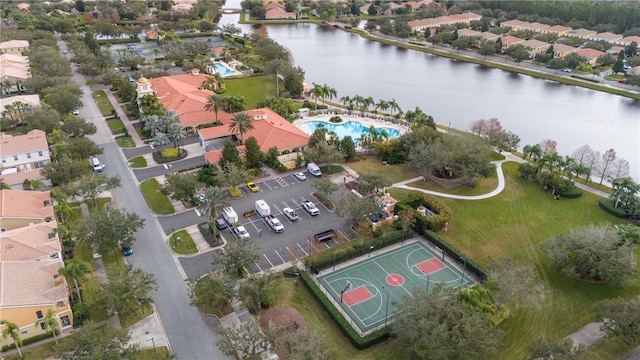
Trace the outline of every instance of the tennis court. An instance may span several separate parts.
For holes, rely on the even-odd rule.
[[[469,273],[458,270],[449,261],[446,254],[430,248],[423,242],[418,241],[385,253],[367,258],[354,264],[318,277],[317,279],[333,299],[335,304],[340,307],[351,319],[352,324],[359,328],[363,334],[384,325],[389,322],[397,311],[397,305],[403,302],[404,296],[411,296],[414,288],[429,289],[443,282],[446,287],[459,286],[463,284],[473,284],[473,280],[469,278]]]

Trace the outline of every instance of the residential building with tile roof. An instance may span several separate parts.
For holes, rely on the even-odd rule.
[[[603,33],[598,33],[590,37],[589,40],[596,41],[606,41],[612,43],[616,40],[620,39],[624,36],[617,34],[616,34],[609,32],[601,32]]]
[[[522,30],[528,30],[533,31],[537,33],[541,33],[544,30],[549,28],[549,25],[536,22],[533,22],[522,26]]]
[[[577,51],[577,48],[562,44],[555,44],[553,45],[554,49],[554,58],[562,58],[573,52]]]
[[[290,12],[286,11],[284,7],[273,3],[271,3],[265,7],[265,20],[290,19],[296,19],[296,12]]]
[[[266,152],[273,147],[277,147],[281,155],[286,155],[305,150],[308,144],[309,136],[300,129],[269,108],[261,108],[259,109],[244,111],[252,120],[254,128],[243,135],[245,140],[249,137],[255,137],[262,152]],[[229,130],[229,125],[230,119],[220,126],[198,130],[202,146],[206,149],[206,142],[213,139],[240,135]],[[220,150],[207,152],[204,155],[207,162],[212,163],[219,161],[221,155],[217,154]],[[280,160],[283,163],[287,162]]]
[[[12,54],[21,55],[25,51],[29,49],[29,42],[26,40],[10,40],[8,41],[0,42],[0,53],[3,54],[7,53]]]
[[[584,57],[591,66],[596,66],[597,64],[597,59],[601,56],[605,55],[606,53],[595,49],[587,48],[582,48],[584,49],[580,49],[576,50],[576,53]]]
[[[57,223],[53,220],[49,222],[36,223],[0,232],[0,313],[2,318],[16,324],[19,328],[22,340],[51,331],[42,323],[49,310],[53,310],[60,329],[65,329],[73,327],[73,316],[69,300],[68,286],[64,278],[59,274],[59,270],[64,267],[61,244],[57,232]],[[0,346],[9,345],[14,340],[0,338]],[[4,327],[0,325],[0,332]]]
[[[558,35],[560,37],[565,36],[569,31],[573,30],[572,28],[559,25],[553,25],[555,26],[550,26],[540,30],[540,33],[544,34],[545,33],[550,33]]]
[[[4,189],[0,191],[0,233],[34,224],[54,221],[55,217],[52,199],[49,192],[32,191]]]
[[[7,117],[11,118],[13,116],[19,116],[18,109],[11,110],[11,113],[5,113],[5,112],[7,105],[12,105],[18,103],[26,104],[28,106],[32,108],[36,108],[41,106],[39,95],[35,94],[29,94],[25,95],[19,95],[11,96],[0,98],[0,114]]]
[[[500,27],[510,27],[514,30],[517,31],[521,30],[522,26],[527,26],[531,24],[528,22],[515,19],[512,20],[504,21],[500,23]]]
[[[522,45],[529,49],[530,49],[530,54],[531,58],[535,58],[536,54],[545,53],[547,50],[551,45],[545,42],[533,39],[522,42],[521,45]]]
[[[502,45],[502,50],[508,49],[510,47],[517,44],[521,44],[526,41],[525,40],[514,36],[509,35],[505,35],[501,37]]]
[[[41,173],[41,169],[47,165],[50,161],[50,155],[45,131],[35,129],[23,135],[12,136],[4,133],[0,133],[0,141],[1,175],[7,184],[12,185],[20,184],[26,179],[33,180],[35,179],[40,180],[45,178]]]
[[[612,42],[617,45],[623,46],[627,46],[632,45],[630,44],[634,42],[637,43],[635,44],[640,46],[640,36],[630,36],[615,40]]]
[[[413,33],[425,30],[426,29],[437,28],[444,25],[452,25],[460,23],[468,24],[472,21],[476,20],[480,20],[483,16],[470,12],[466,12],[466,13],[450,15],[446,16],[442,16],[434,18],[428,18],[417,20],[408,21],[407,23],[410,27]]]
[[[571,37],[576,37],[581,38],[586,40],[593,36],[597,34],[597,32],[592,30],[581,28],[577,29],[575,29],[567,32],[565,35]]]

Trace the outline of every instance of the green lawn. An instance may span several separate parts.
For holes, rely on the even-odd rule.
[[[547,287],[544,304],[539,308],[525,308],[517,311],[500,326],[505,333],[506,344],[500,351],[498,359],[519,359],[528,357],[528,346],[534,338],[563,338],[594,319],[593,307],[599,300],[619,296],[632,296],[640,294],[640,285],[622,290],[599,284],[585,283],[570,279],[548,268],[545,256],[540,249],[541,242],[550,236],[581,225],[606,223],[619,224],[621,220],[609,215],[597,206],[598,196],[586,193],[579,199],[554,201],[549,193],[543,191],[537,186],[520,178],[517,174],[518,164],[510,162],[503,165],[505,171],[506,189],[499,195],[486,200],[472,201],[440,199],[453,210],[454,218],[450,221],[449,232],[439,234],[457,248],[480,264],[484,264],[487,257],[510,257],[533,264]],[[391,195],[397,198],[406,197],[407,191],[390,189]],[[640,255],[640,249],[635,254]]]
[[[263,101],[268,98],[276,96],[276,82],[275,75],[267,75],[263,76],[256,76],[245,78],[225,80],[225,86],[228,90],[222,96],[244,96],[247,100],[247,109],[254,108],[257,103]],[[283,85],[280,81],[280,91],[283,92]]]
[[[98,91],[94,91],[92,95],[98,106],[103,116],[108,116],[112,115],[114,109],[111,103],[107,97],[105,92],[102,90],[96,90]]]
[[[121,119],[111,119],[106,121],[113,135],[118,134],[124,132],[125,128],[125,126]]]
[[[129,164],[131,168],[143,168],[147,167],[147,163],[146,159],[142,156],[138,156],[129,160]]]
[[[169,351],[167,347],[163,346],[164,347],[159,347],[154,350],[153,348],[149,349],[141,350],[139,354],[135,357],[135,360],[154,360],[160,357],[164,358],[168,358]],[[144,344],[147,345],[149,344]]]
[[[415,170],[410,168],[405,164],[387,165],[383,165],[381,160],[377,157],[373,156],[369,156],[364,160],[357,161],[345,164],[346,165],[359,173],[370,173],[383,174],[386,176],[390,183],[394,183],[420,176],[420,174]]]
[[[91,265],[92,269],[95,270],[96,268],[95,260],[93,257],[93,251],[91,248],[90,244],[85,241],[77,241],[74,248],[74,257],[81,260],[86,262]]]
[[[86,82],[87,86],[96,86],[100,85],[99,81],[94,79],[90,80],[89,80]]]
[[[125,148],[135,147],[135,143],[132,138],[131,136],[119,136],[115,138],[116,143],[121,147],[127,147]]]
[[[140,187],[144,197],[152,211],[157,214],[165,215],[172,214],[176,211],[168,197],[161,192],[162,187],[154,177],[145,181],[140,184]]]
[[[180,254],[186,255],[190,254],[194,254],[198,252],[197,246],[189,233],[185,230],[180,230],[174,234],[170,237],[169,242],[171,248],[175,253]],[[180,239],[180,241],[177,240]]]
[[[429,190],[443,193],[467,196],[471,196],[485,194],[491,192],[497,187],[498,183],[497,174],[494,169],[492,176],[488,178],[478,180],[475,187],[471,187],[463,185],[458,185],[452,188],[448,188],[432,181],[426,181],[422,180],[407,184],[409,186]]]

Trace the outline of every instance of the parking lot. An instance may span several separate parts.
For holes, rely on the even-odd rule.
[[[249,233],[251,238],[261,250],[261,259],[251,266],[249,270],[255,272],[263,271],[306,256],[310,254],[336,245],[354,237],[345,220],[336,216],[334,212],[331,212],[312,195],[314,191],[310,184],[316,179],[306,172],[307,180],[302,181],[295,178],[292,173],[284,174],[280,177],[266,181],[255,180],[259,188],[258,192],[252,192],[245,186],[240,187],[244,198],[231,200],[230,204],[238,215],[238,221]],[[255,208],[255,200],[264,199],[269,206],[272,213],[285,227],[285,232],[277,233],[269,227],[263,218],[254,212]],[[311,240],[315,234],[334,228],[339,234],[338,239],[320,243]],[[205,264],[201,264],[198,268],[188,269],[193,265],[195,258],[182,262],[188,277],[198,276],[204,273]],[[314,203],[319,210],[319,214],[315,216],[309,215],[301,206],[302,200],[308,200]],[[282,213],[285,206],[293,209],[300,219],[292,222]],[[342,188],[330,196],[336,204],[342,196],[354,196]],[[236,235],[229,229],[224,229],[221,234],[229,241],[236,241]],[[210,268],[211,254],[198,255],[207,259],[208,268]],[[251,216],[244,217],[245,212]],[[341,175],[335,175],[338,179]]]

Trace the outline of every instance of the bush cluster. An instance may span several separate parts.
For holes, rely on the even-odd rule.
[[[608,213],[619,218],[624,218],[628,217],[624,209],[620,207],[616,208],[615,208],[613,202],[612,204],[611,200],[605,199],[600,199],[598,203],[599,207]]]
[[[572,198],[579,198],[583,193],[577,188],[572,180],[566,179],[560,174],[556,172],[540,171],[535,165],[524,163],[519,165],[518,170],[521,177],[527,180],[532,181],[540,185],[549,189],[555,189],[557,193],[563,197]]]
[[[437,231],[441,229],[445,223],[449,221],[453,213],[451,209],[435,197],[416,192],[412,192],[406,199],[395,204],[394,213],[397,214],[402,210],[409,210],[414,216],[416,221],[414,226],[416,231],[420,233],[427,229],[433,231]],[[424,217],[416,210],[420,205],[424,206],[436,214],[428,217]]]
[[[31,337],[22,340],[22,346],[24,346],[46,339],[53,337],[51,331],[47,331],[47,332]],[[12,343],[11,344],[3,346],[2,348],[2,352],[5,352],[12,349],[15,349],[15,345],[16,344]],[[61,331],[57,330],[56,329],[56,334],[59,335]]]
[[[332,123],[340,123],[342,122],[342,118],[339,116],[334,116],[329,119],[329,121]]]

